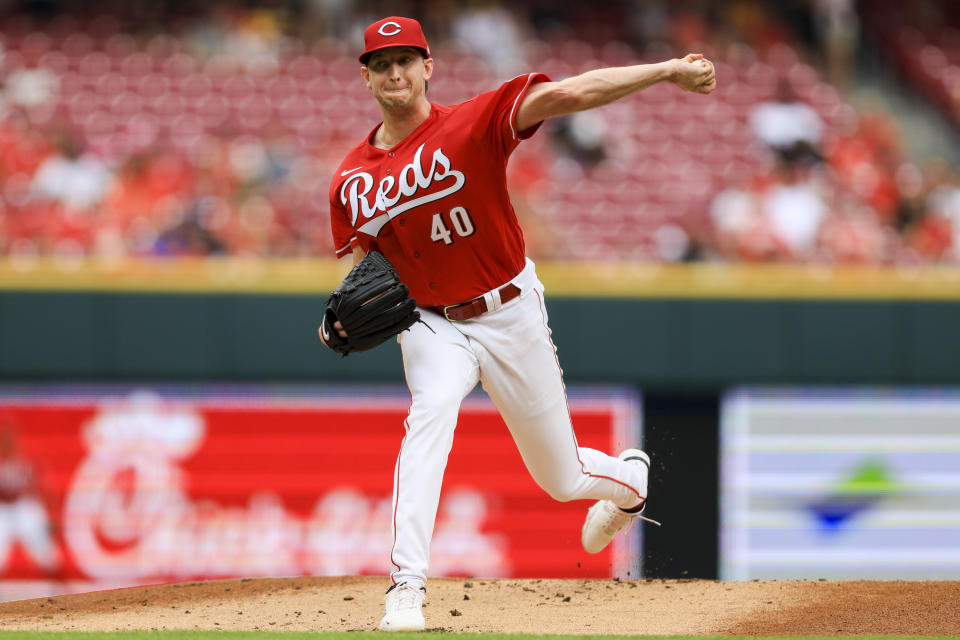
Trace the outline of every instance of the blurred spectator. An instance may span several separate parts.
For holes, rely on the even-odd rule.
[[[56,574],[60,564],[58,550],[53,540],[52,527],[44,501],[45,497],[40,482],[36,466],[19,452],[16,433],[10,425],[4,424],[0,434],[0,575],[5,569],[14,545],[20,543],[30,557],[47,576]]]
[[[853,60],[858,38],[859,26],[855,3],[855,0],[815,0],[812,5],[815,12],[815,23],[826,60],[827,75],[831,83],[840,87],[846,87],[849,83],[852,74]]]
[[[669,223],[659,226],[653,233],[653,244],[654,254],[658,260],[665,262],[693,262],[702,259],[700,246],[690,236],[685,229],[678,225]]]
[[[716,53],[721,89],[707,102],[671,95],[669,108],[650,108],[667,97],[654,89],[633,100],[555,122],[533,161],[520,146],[508,169],[533,255],[551,258],[785,260],[960,262],[959,183],[948,166],[921,171],[902,154],[895,120],[883,114],[856,110],[809,65],[820,45],[827,54],[824,68],[839,87],[858,26],[852,0],[806,0],[795,2],[668,0],[612,4],[604,11],[576,3],[431,0],[428,23],[438,46],[455,44],[468,52],[437,72],[452,77],[434,99],[444,104],[496,86],[495,76],[542,69],[560,80],[593,59],[617,65],[677,53],[686,46]],[[0,28],[5,75],[0,81],[0,253],[35,261],[37,256],[250,255],[273,257],[329,255],[328,178],[348,142],[347,133],[377,122],[377,112],[369,110],[354,53],[364,26],[386,11],[417,14],[427,5],[409,2],[393,8],[344,0],[279,1],[265,6],[218,2],[201,5],[113,3],[96,18],[49,13],[9,16]],[[948,29],[945,11],[937,11],[895,43],[922,42],[915,53],[948,84],[960,74],[947,57],[956,37],[941,38],[944,49],[929,44],[933,27]],[[579,180],[594,173],[603,186],[593,190]],[[536,51],[536,59],[525,63],[524,51]],[[786,166],[771,174],[774,157]]]
[[[561,150],[586,168],[593,167],[607,158],[606,147],[607,128],[602,116],[593,111],[583,111],[559,119],[552,130],[554,140],[559,146]]]
[[[465,8],[457,12],[452,29],[453,41],[471,54],[479,56],[494,70],[498,77],[505,79],[513,76],[526,69],[520,29],[514,16],[503,4],[490,0],[470,0]]]
[[[775,151],[784,161],[789,162],[820,157],[820,147],[824,130],[824,123],[814,109],[798,99],[787,79],[782,77],[778,82],[774,100],[761,103],[752,110],[749,119],[751,128],[756,137]]]
[[[0,174],[6,177],[17,175],[31,176],[36,172],[37,168],[50,154],[54,145],[54,139],[40,130],[32,128],[26,119],[17,117],[11,117],[6,119],[0,119]]]
[[[640,3],[632,3],[629,21],[629,25],[633,40],[641,47],[662,47],[666,45],[665,40],[669,34],[669,15],[664,0],[651,0]]]
[[[307,0],[308,10],[304,16],[300,16],[299,24],[293,25],[298,36],[307,39],[321,37],[325,38],[334,37],[346,38],[351,35],[350,28],[353,17],[353,0]]]
[[[857,206],[852,198],[841,202],[823,224],[821,232],[821,242],[827,258],[835,262],[844,263],[857,263],[874,264],[883,262],[889,254],[889,238],[874,211],[866,206]]]
[[[110,172],[98,159],[91,155],[83,152],[83,143],[71,134],[65,134],[60,139],[58,153],[47,158],[40,166],[31,184],[31,191],[35,197],[56,201],[68,209],[76,211],[85,210],[100,202],[112,180]]]
[[[769,221],[762,212],[760,199],[747,182],[743,181],[734,184],[717,194],[710,206],[710,216],[716,235],[717,246],[723,257],[753,262],[772,260],[787,254],[785,246],[775,233]]]
[[[5,98],[9,103],[29,109],[47,103],[56,95],[59,85],[58,77],[49,69],[38,66],[19,68],[11,72],[5,79]]]
[[[914,254],[917,260],[926,263],[936,263],[946,261],[956,261],[957,234],[956,226],[951,219],[934,211],[929,211],[905,232],[905,244]]]
[[[155,247],[155,253],[168,256],[188,256],[197,257],[209,255],[221,255],[227,253],[227,248],[223,241],[214,234],[205,224],[200,212],[196,206],[201,203],[194,203],[194,207],[189,210],[180,220],[162,233],[157,239]]]
[[[891,118],[877,112],[867,112],[859,115],[850,125],[850,131],[834,137],[824,151],[828,162],[839,178],[876,211],[885,223],[892,223],[896,213],[898,197],[895,173],[900,161],[899,141]]]
[[[236,63],[242,68],[251,72],[262,73],[274,71],[278,67],[284,40],[278,8],[257,8],[244,10],[229,3],[214,3],[208,19],[197,21],[192,27],[187,41],[193,54],[203,58],[219,56]]]
[[[960,177],[947,168],[942,174],[934,178],[937,182],[930,191],[927,200],[927,215],[914,234],[914,242],[923,242],[932,258],[944,258],[951,250],[955,253],[960,246]]]
[[[11,105],[7,96],[7,88],[5,85],[5,79],[0,76],[0,121],[6,120],[10,113]],[[2,49],[0,49],[0,56],[2,56]]]
[[[828,212],[827,206],[821,193],[821,186],[814,178],[814,173],[805,167],[784,165],[779,168],[776,180],[764,193],[761,203],[763,214],[771,226],[772,231],[789,252],[789,258],[802,260],[811,258],[817,241],[820,228]]]
[[[898,167],[894,177],[898,194],[897,210],[892,225],[896,231],[903,232],[910,228],[923,218],[926,208],[926,192],[923,172],[914,164],[906,162]]]

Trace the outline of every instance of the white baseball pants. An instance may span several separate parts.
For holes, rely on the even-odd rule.
[[[451,322],[434,312],[420,308],[423,323],[417,323],[399,336],[406,378],[412,399],[394,475],[391,558],[393,583],[425,584],[429,561],[429,549],[439,502],[441,486],[462,399],[480,382],[500,412],[533,479],[555,500],[607,499],[626,509],[638,505],[647,495],[646,478],[636,466],[595,450],[578,446],[571,423],[561,371],[550,335],[543,298],[543,288],[529,259],[525,268],[512,282],[522,290],[520,296],[500,306],[498,297],[487,293],[488,312],[468,321]]]

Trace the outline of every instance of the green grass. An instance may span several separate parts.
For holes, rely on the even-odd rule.
[[[603,635],[559,635],[448,633],[438,632],[414,633],[352,632],[315,632],[233,631],[135,631],[113,632],[48,632],[0,631],[0,640],[152,640],[325,640],[386,640],[429,640],[441,635],[448,635],[466,639],[501,640],[514,640],[556,638],[564,640],[608,640],[613,636]],[[635,638],[643,640],[757,640],[754,636],[639,636],[614,636],[618,638]],[[955,640],[960,636],[854,636],[859,640]],[[777,640],[824,640],[825,636],[776,636]]]

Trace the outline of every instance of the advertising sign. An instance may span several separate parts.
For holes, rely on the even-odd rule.
[[[729,580],[804,578],[925,580],[956,579],[960,574],[960,392],[954,390],[833,389],[829,390],[743,389],[727,395],[723,402],[721,436],[721,578]]]
[[[64,388],[20,386],[0,390],[0,432],[4,445],[0,469],[0,598],[9,598],[18,581],[49,583],[45,588],[61,592],[111,586],[239,576],[386,575],[389,569],[392,478],[410,397],[404,390],[265,387],[120,389],[107,387]],[[432,545],[430,575],[493,577],[601,577],[639,575],[639,538],[622,536],[600,555],[585,554],[579,545],[580,528],[589,502],[555,503],[531,480],[501,418],[488,399],[471,396],[464,403],[447,469]],[[571,394],[570,405],[579,445],[613,452],[640,441],[638,400],[621,392],[595,391]]]

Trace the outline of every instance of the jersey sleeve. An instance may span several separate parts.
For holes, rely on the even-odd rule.
[[[350,222],[346,209],[339,201],[337,197],[337,185],[335,181],[332,187],[329,201],[330,205],[330,219],[334,250],[337,258],[341,258],[352,253],[353,247],[357,244],[358,240],[354,229]]]
[[[496,90],[478,96],[476,108],[481,112],[476,121],[482,128],[478,132],[494,138],[501,146],[505,155],[509,155],[521,141],[530,137],[538,130],[542,122],[536,124],[522,131],[516,130],[516,112],[530,86],[542,82],[550,81],[549,77],[542,73],[529,73],[517,77],[503,84]]]

